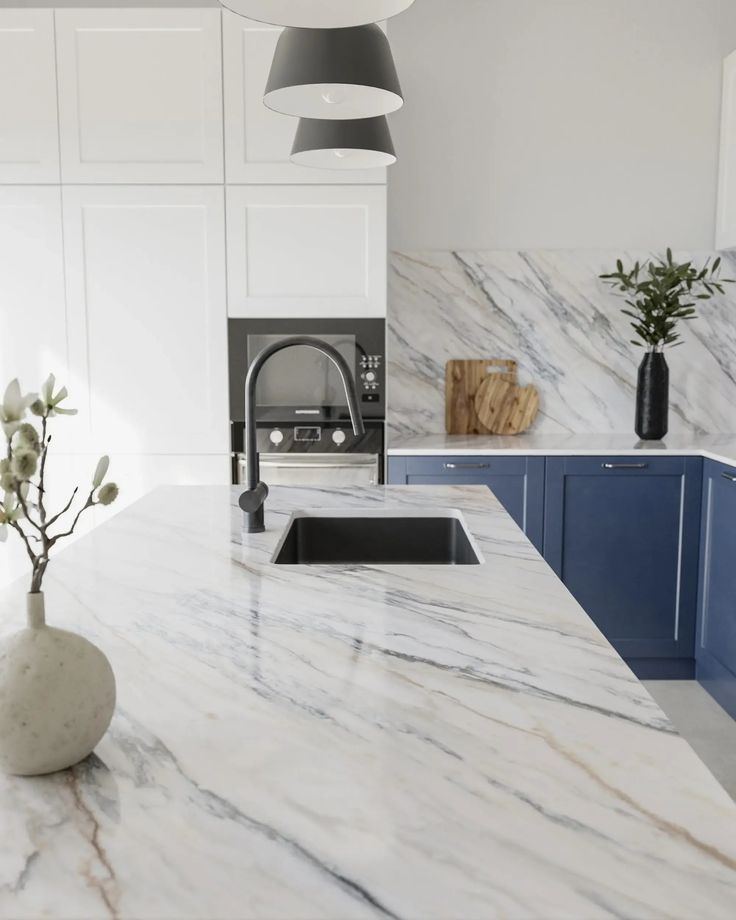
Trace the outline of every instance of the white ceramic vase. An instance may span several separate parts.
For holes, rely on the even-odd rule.
[[[0,641],[0,769],[8,773],[27,776],[49,773],[72,766],[92,752],[110,725],[115,703],[115,679],[107,658],[95,645],[77,634],[45,625],[44,593],[27,594],[27,627]]]

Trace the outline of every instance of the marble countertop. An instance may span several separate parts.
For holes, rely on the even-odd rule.
[[[394,438],[389,445],[388,454],[398,456],[451,455],[485,455],[493,453],[512,456],[541,455],[556,456],[575,455],[653,455],[702,456],[724,463],[736,465],[736,434],[704,434],[698,435],[674,434],[661,441],[639,441],[634,434],[536,434],[532,432],[514,436],[429,434],[404,438]]]
[[[58,555],[48,574],[48,622],[80,631],[108,653],[118,680],[119,701],[110,731],[88,761],[65,773],[32,779],[0,777],[0,917],[25,918],[198,918],[278,920],[304,918],[478,918],[591,920],[614,917],[732,919],[736,902],[736,807],[485,487],[337,489],[273,489],[267,505],[267,533],[242,537],[235,490],[224,487],[165,487],[152,493]],[[296,509],[406,509],[459,508],[484,557],[484,565],[463,567],[281,567],[269,561],[290,513]],[[0,593],[2,632],[19,626],[26,585],[17,583]]]

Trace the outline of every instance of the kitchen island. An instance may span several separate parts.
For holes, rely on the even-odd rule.
[[[32,779],[0,777],[0,916],[11,918],[260,918],[558,918],[586,920],[601,917],[731,919],[736,907],[736,807],[488,490],[483,487],[273,489],[266,505],[266,533],[242,535],[236,488],[167,486],[151,494],[57,556],[46,584],[48,623],[81,632],[105,650],[117,675],[118,704],[111,728],[92,757],[69,772]],[[276,566],[270,561],[292,511],[350,509],[363,512],[459,509],[483,559],[481,566]],[[0,593],[3,633],[22,625],[25,582]]]

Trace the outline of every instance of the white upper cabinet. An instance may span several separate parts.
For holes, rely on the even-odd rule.
[[[62,179],[66,183],[214,183],[223,181],[221,46],[220,13],[218,9],[117,9],[60,9],[56,13]]]
[[[325,184],[386,183],[386,170],[327,170],[296,166],[288,161],[297,125],[297,119],[273,112],[264,105],[263,96],[274,52],[281,28],[249,20],[223,9],[223,58],[225,113],[226,179],[228,183],[266,183]]]
[[[52,186],[0,186],[0,388],[11,379],[18,376],[25,391],[36,391],[48,374],[53,371],[61,380],[66,377],[67,355],[60,189]]]
[[[386,316],[386,186],[243,186],[227,186],[228,293],[229,315],[235,317],[293,317]]]
[[[89,425],[81,440],[83,449],[128,454],[224,454],[228,452],[227,343],[225,291],[223,188],[205,186],[70,186],[63,189],[70,368],[80,414]]]
[[[720,165],[717,213],[716,244],[717,249],[736,249],[736,51],[724,60]]]
[[[59,162],[54,45],[54,12],[49,9],[0,9],[0,183],[54,183],[59,181]]]

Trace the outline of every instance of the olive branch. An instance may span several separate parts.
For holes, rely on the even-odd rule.
[[[632,344],[657,349],[681,344],[681,338],[677,328],[679,322],[694,319],[697,315],[696,302],[710,300],[716,293],[724,294],[724,284],[732,284],[734,279],[720,279],[721,257],[711,262],[709,258],[701,268],[696,268],[691,261],[679,264],[674,261],[671,249],[667,249],[665,258],[650,259],[642,263],[638,260],[630,270],[625,270],[621,259],[617,260],[616,271],[599,275],[619,296],[623,297],[628,308],[621,311],[632,320],[630,324],[638,338],[630,340]]]

